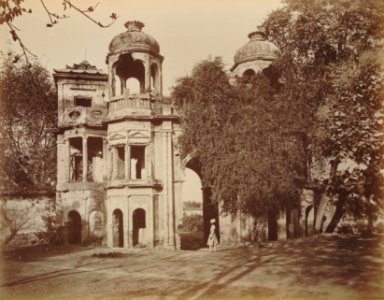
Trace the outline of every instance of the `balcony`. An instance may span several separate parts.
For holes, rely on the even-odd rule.
[[[109,107],[107,120],[111,120],[120,119],[129,116],[152,116],[156,114],[157,108],[156,102],[154,98],[149,94],[141,94],[139,95],[123,95],[117,96],[112,98],[110,104],[109,102]]]
[[[120,179],[116,179],[110,180],[107,182],[106,189],[122,188],[127,187],[131,189],[140,188],[162,189],[163,186],[162,183],[158,180],[153,179],[149,178],[145,178],[147,179],[130,180]]]
[[[58,126],[61,127],[74,126],[87,124],[93,126],[102,126],[103,119],[107,114],[107,109],[104,107],[88,107],[74,106],[65,109],[64,113],[60,117],[59,115]]]

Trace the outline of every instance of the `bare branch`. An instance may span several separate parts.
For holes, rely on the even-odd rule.
[[[68,16],[64,15],[60,16],[57,14],[53,13],[49,10],[45,4],[44,0],[40,0],[41,3],[49,18],[50,22],[51,23],[47,23],[47,27],[51,27],[56,24],[58,23],[57,19],[64,19],[69,18]]]
[[[110,17],[112,20],[110,23],[105,25],[91,17],[88,13],[89,12],[93,12],[96,7],[97,7],[98,3],[94,6],[89,7],[87,10],[82,10],[76,6],[72,4],[73,3],[69,0],[63,0],[63,3],[66,3],[70,8],[74,8],[77,11],[83,15],[91,21],[97,25],[102,28],[106,28],[111,26],[117,19],[117,15],[114,13],[112,13]]]
[[[5,15],[0,16],[0,24],[6,23],[11,30],[10,31],[13,41],[18,41],[21,48],[24,54],[14,56],[14,63],[18,62],[24,55],[27,64],[30,65],[28,55],[36,57],[24,44],[19,36],[16,31],[20,31],[20,29],[14,26],[13,23],[14,18],[21,16],[23,12],[33,13],[31,9],[28,10],[20,6],[20,3],[17,3],[17,7],[12,10]],[[87,18],[101,28],[105,28],[109,27],[116,21],[118,17],[116,13],[112,13],[110,16],[111,22],[107,24],[103,24],[92,17],[88,14],[95,11],[99,3],[94,4],[96,5],[91,6],[84,10],[75,5],[69,0],[61,0],[65,11],[67,8],[72,8]],[[56,24],[57,24],[59,19],[66,19],[70,17],[64,14],[60,15],[49,10],[46,4],[45,0],[40,0],[43,7],[49,18],[49,23],[46,24],[47,27],[51,27]]]
[[[9,22],[6,22],[6,23],[11,30],[10,32],[14,41],[18,41],[21,48],[23,52],[23,55],[20,56],[20,55],[15,56],[14,60],[15,64],[22,56],[24,56],[28,65],[29,65],[28,57],[27,53],[29,53],[31,56],[36,57],[36,55],[31,52],[24,44],[21,40],[19,36],[16,31],[16,30],[20,30],[15,27]]]

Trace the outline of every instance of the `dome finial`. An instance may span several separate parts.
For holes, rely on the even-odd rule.
[[[144,23],[143,23],[139,21],[133,20],[135,21],[127,21],[124,25],[127,29],[129,31],[141,31],[144,26]]]
[[[255,31],[254,31],[248,34],[248,37],[252,40],[264,40],[266,39],[265,34],[263,31],[259,30]]]

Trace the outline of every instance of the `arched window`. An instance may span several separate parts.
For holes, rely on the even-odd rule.
[[[256,74],[254,70],[252,69],[248,69],[243,73],[242,78],[243,82],[247,82],[245,83],[251,82],[254,77]]]
[[[113,213],[112,220],[112,227],[113,243],[113,247],[123,247],[124,242],[123,227],[123,214],[120,209],[116,209]]]
[[[132,77],[128,79],[127,78],[126,85],[126,90],[128,95],[139,94],[140,94],[141,89],[140,85],[140,81],[137,79]]]
[[[71,244],[77,244],[81,243],[81,228],[82,230],[81,218],[80,214],[76,211],[73,210],[68,213],[68,243]]]

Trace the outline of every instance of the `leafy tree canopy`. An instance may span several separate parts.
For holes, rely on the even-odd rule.
[[[279,46],[282,52],[279,65],[284,75],[285,89],[289,98],[304,104],[303,109],[307,118],[307,131],[314,160],[326,159],[332,166],[325,185],[326,192],[330,195],[335,195],[336,203],[340,209],[339,218],[346,209],[356,216],[364,215],[372,202],[369,198],[373,196],[376,213],[383,198],[382,188],[383,178],[383,122],[384,112],[382,103],[383,89],[383,65],[379,58],[383,56],[384,20],[384,2],[372,0],[367,1],[321,0],[286,0],[286,6],[272,13],[264,23],[263,27],[271,40]],[[349,168],[340,168],[342,162],[350,164]]]
[[[56,175],[56,146],[55,137],[51,130],[56,127],[57,113],[57,104],[55,90],[49,72],[36,62],[29,66],[25,65],[15,64],[7,58],[3,63],[0,70],[0,97],[1,101],[0,118],[1,133],[0,146],[2,151],[1,176],[3,185],[2,189],[8,192],[18,192],[36,190],[45,190],[50,191],[54,190]]]
[[[172,96],[182,115],[184,132],[180,139],[181,146],[184,156],[191,154],[200,160],[203,184],[212,186],[214,200],[221,202],[224,211],[233,212],[239,209],[257,215],[263,215],[271,208],[278,208],[281,204],[295,205],[298,198],[298,189],[305,181],[306,165],[302,133],[298,129],[297,117],[290,110],[287,104],[279,100],[278,92],[267,72],[258,74],[249,82],[240,82],[233,86],[229,84],[229,79],[223,68],[222,60],[216,59],[203,61],[194,68],[191,76],[180,79],[173,91]]]

